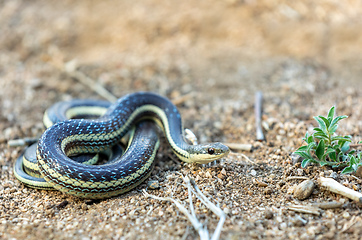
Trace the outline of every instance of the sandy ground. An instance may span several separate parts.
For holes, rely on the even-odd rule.
[[[152,91],[173,99],[183,96],[192,96],[178,105],[186,127],[194,131],[201,142],[220,141],[254,145],[252,152],[236,152],[212,166],[188,165],[176,160],[165,142],[157,154],[158,161],[150,179],[159,181],[161,188],[150,193],[158,196],[175,198],[187,206],[187,191],[179,174],[194,178],[200,189],[228,214],[220,239],[362,239],[361,206],[350,200],[316,186],[311,197],[301,202],[293,196],[293,189],[301,180],[287,180],[291,175],[315,180],[320,176],[332,176],[346,186],[361,192],[362,182],[360,178],[316,166],[303,169],[290,156],[302,143],[301,137],[315,126],[312,116],[325,115],[331,106],[336,105],[338,115],[348,115],[338,130],[341,135],[352,135],[355,142],[361,141],[362,117],[361,97],[362,51],[362,3],[358,1],[303,1],[299,2],[238,0],[212,1],[187,1],[148,0],[136,3],[131,1],[0,1],[0,158],[0,239],[197,239],[198,235],[184,215],[173,204],[145,198],[140,190],[147,188],[146,182],[125,195],[102,201],[90,201],[68,196],[56,191],[40,191],[24,187],[14,176],[12,168],[23,147],[8,147],[7,140],[40,136],[43,131],[42,113],[56,101],[78,98],[103,99],[88,87],[62,71],[65,63],[76,59],[78,70],[101,84],[117,97],[136,91]],[[263,122],[268,125],[265,142],[255,142],[254,93],[261,90],[264,95]],[[335,200],[343,204],[339,208],[322,210],[319,215],[306,214],[288,210],[288,206],[297,204],[304,205]],[[196,214],[212,233],[219,219],[195,199]],[[245,154],[253,163],[245,159],[240,153]]]

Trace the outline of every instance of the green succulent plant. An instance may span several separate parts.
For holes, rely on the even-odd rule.
[[[336,129],[337,131],[339,121],[348,117],[346,115],[334,117],[335,113],[335,107],[333,106],[329,111],[327,117],[321,116],[314,117],[320,127],[313,128],[314,132],[310,135],[308,131],[303,139],[307,144],[298,148],[294,153],[301,156],[303,160],[301,166],[304,167],[311,163],[316,163],[323,167],[325,165],[333,167],[344,167],[341,173],[345,174],[355,172],[359,166],[362,166],[361,153],[358,153],[354,150],[350,150],[351,136],[340,136],[336,134]]]

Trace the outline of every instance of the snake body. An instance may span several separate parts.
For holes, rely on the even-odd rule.
[[[120,194],[133,188],[146,179],[152,171],[155,155],[159,145],[156,128],[153,123],[144,120],[153,120],[162,128],[173,151],[181,160],[190,163],[207,163],[226,156],[229,151],[228,147],[220,143],[215,143],[195,145],[189,145],[184,139],[181,117],[176,107],[167,99],[156,94],[145,92],[140,92],[126,95],[110,106],[104,115],[100,118],[92,120],[86,119],[72,119],[57,123],[48,128],[43,134],[38,143],[37,150],[37,161],[42,176],[53,187],[66,193],[85,198],[106,198]],[[105,150],[117,143],[135,124],[137,124],[135,132],[125,153],[115,162],[103,165],[94,165],[88,166],[72,160],[67,156],[82,153],[97,153]]]

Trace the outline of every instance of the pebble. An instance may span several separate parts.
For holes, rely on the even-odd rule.
[[[303,158],[300,156],[294,153],[291,155],[292,163],[293,165],[298,164],[296,163],[302,162]]]
[[[338,174],[337,173],[333,171],[333,173],[332,171],[329,177],[333,178],[335,180],[339,179],[338,178]]]
[[[255,177],[257,174],[257,173],[253,168],[250,172],[250,176],[251,175]]]
[[[159,189],[160,187],[159,181],[157,180],[151,180],[147,182],[148,189],[153,190]]]
[[[360,167],[362,166],[358,167],[357,171],[355,172],[355,176],[361,178],[362,178],[362,167]]]
[[[230,214],[230,209],[228,208],[224,208],[223,210],[225,214]]]
[[[350,216],[349,212],[345,212],[347,211],[343,212],[342,217],[346,219],[349,219],[350,217]]]
[[[300,168],[298,169],[297,170],[297,175],[299,176],[303,176],[304,174],[304,170]]]
[[[296,216],[292,221],[294,225],[298,227],[302,227],[306,225],[308,222],[308,221],[299,216]]]
[[[270,210],[266,210],[264,213],[265,220],[266,219],[272,219],[274,217],[274,213]]]
[[[311,180],[306,180],[304,181],[298,185],[296,187],[294,190],[294,197],[295,197],[300,200],[303,200],[309,197],[312,193],[314,189],[315,185],[313,181]]]

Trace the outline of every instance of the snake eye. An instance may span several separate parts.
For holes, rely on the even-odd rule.
[[[213,155],[215,152],[214,148],[210,147],[209,149],[208,147],[208,154]]]

